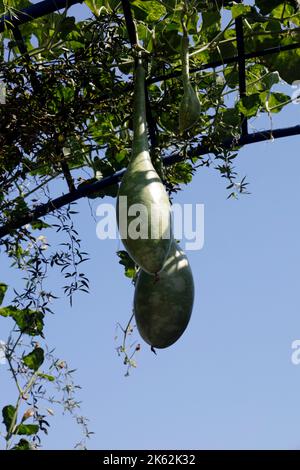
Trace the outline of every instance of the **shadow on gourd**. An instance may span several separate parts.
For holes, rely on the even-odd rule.
[[[176,342],[184,332],[189,322],[193,308],[194,296],[194,284],[192,272],[187,257],[183,251],[175,241],[173,241],[169,255],[160,274],[156,277],[148,274],[143,271],[139,273],[135,287],[134,304],[134,310],[137,327],[142,338],[151,346],[157,348],[165,348]]]

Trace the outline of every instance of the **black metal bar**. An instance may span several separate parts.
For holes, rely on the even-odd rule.
[[[238,54],[238,64],[239,80],[239,84],[240,98],[246,97],[246,68],[245,49],[243,27],[243,20],[240,15],[235,21],[236,34],[236,38]],[[248,122],[246,117],[241,113],[242,129],[242,136],[247,135],[248,133]]]
[[[129,0],[122,0],[122,6],[124,14],[127,30],[130,42],[132,47],[136,47],[138,44],[138,40],[136,32],[136,28],[135,26],[133,17]]]
[[[44,1],[30,6],[22,11],[18,12],[16,18],[8,14],[0,19],[0,34],[7,28],[13,28],[14,26],[18,26],[31,21],[32,20],[54,12],[59,10],[63,8],[70,7],[75,4],[79,3],[83,3],[84,0],[44,0]]]
[[[19,26],[14,26],[12,29],[13,35],[15,40],[17,44],[17,46],[21,54],[25,57],[27,61],[29,60],[30,62],[30,58],[28,54],[28,50],[25,43],[24,44],[24,40],[18,27]]]
[[[249,53],[245,53],[245,59],[248,60],[253,58],[257,58],[277,53],[296,49],[300,47],[300,42],[297,43],[281,46],[280,45],[275,47]],[[190,68],[190,73],[195,73],[207,69],[220,67],[224,65],[229,65],[238,62],[238,56],[233,56],[228,58],[224,58],[220,60],[207,63],[202,65],[198,67],[194,67]],[[166,74],[154,77],[147,80],[147,84],[157,83],[163,81],[174,78],[178,78],[181,77],[182,73],[181,71],[177,71]]]
[[[238,145],[245,145],[262,142],[263,141],[293,136],[300,135],[300,125],[281,129],[267,130],[250,134],[246,136],[241,138]]]
[[[12,222],[0,227],[0,238],[8,235],[13,231],[46,215],[68,204],[95,193],[111,185],[118,183],[127,169],[123,169],[113,175],[91,184],[75,190],[55,199],[51,200],[45,204],[40,205],[25,215]],[[291,136],[300,135],[300,125],[284,129],[270,130],[249,134],[236,141],[235,139],[226,139],[220,146],[227,148],[237,147],[269,140],[272,139],[282,138]],[[187,151],[187,157],[194,157],[204,155],[211,152],[209,146],[198,146]],[[170,166],[174,164],[185,160],[187,158],[180,153],[165,157],[163,160],[164,166]]]
[[[138,38],[133,16],[132,13],[130,2],[129,0],[122,0],[122,4],[126,25],[128,34],[131,44],[132,48],[138,47]],[[145,82],[146,111],[147,115],[147,122],[149,135],[152,149],[155,149],[157,146],[157,134],[158,136],[157,126],[152,113],[147,85]]]

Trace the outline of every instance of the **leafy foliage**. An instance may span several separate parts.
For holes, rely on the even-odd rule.
[[[0,79],[6,90],[4,103],[0,105],[0,226],[14,224],[41,204],[56,196],[109,176],[126,167],[130,158],[132,134],[132,77],[136,54],[131,46],[120,0],[85,0],[93,16],[87,20],[78,20],[66,11],[45,16],[20,26],[24,44],[14,36],[8,21],[0,40]],[[180,44],[183,31],[181,18],[186,2],[182,0],[131,0],[131,5],[147,71],[147,85],[150,116],[149,123],[153,159],[170,195],[191,182],[194,172],[200,167],[213,166],[226,181],[230,198],[247,192],[247,183],[243,177],[239,181],[235,166],[238,153],[235,144],[241,134],[241,113],[251,120],[261,113],[279,113],[291,101],[290,97],[278,91],[275,86],[283,80],[290,84],[299,79],[300,48],[247,59],[246,66],[247,95],[241,98],[238,93],[239,77],[237,65],[227,60],[237,55],[235,18],[243,19],[246,53],[260,52],[266,49],[300,42],[300,23],[299,0],[254,0],[251,5],[223,0],[190,0],[191,14],[187,27],[190,45],[191,84],[199,96],[201,111],[196,125],[181,135],[178,128],[178,115],[183,93],[181,78]],[[65,362],[54,358],[47,348],[44,336],[44,323],[58,294],[46,290],[47,271],[58,269],[64,279],[63,292],[72,303],[75,292],[88,293],[89,281],[80,265],[88,260],[88,254],[81,249],[81,239],[74,222],[76,213],[70,205],[54,212],[54,220],[45,221],[38,215],[31,224],[12,231],[0,241],[0,245],[14,267],[22,273],[25,288],[18,293],[12,286],[8,305],[0,307],[0,315],[13,321],[12,332],[6,344],[6,359],[18,392],[15,405],[6,405],[2,411],[7,448],[24,451],[40,445],[40,432],[47,433],[49,424],[45,417],[53,412],[41,411],[39,400],[44,397],[53,404],[58,402],[73,415],[84,432],[83,447],[90,436],[86,419],[73,412],[80,406],[73,396],[78,387],[71,379],[72,374]],[[19,10],[31,4],[29,0],[11,0],[0,4],[0,14],[8,14],[13,18]],[[128,278],[135,279],[136,268],[125,251],[117,253]],[[118,349],[128,367],[135,367],[133,356],[139,350],[140,344],[128,353],[124,341]],[[119,185],[115,184],[93,194],[88,198],[116,197]],[[162,157],[180,153],[182,162],[163,170]],[[49,254],[50,243],[47,238],[54,232],[61,238],[59,248]],[[58,401],[46,391],[55,384],[63,394]],[[7,285],[3,281],[0,285],[0,306],[6,299]],[[133,330],[130,322],[122,331],[125,336]],[[20,420],[20,410],[25,402],[29,407]],[[214,62],[218,65],[206,69],[203,65]],[[205,157],[200,150],[204,147],[210,151]],[[193,158],[187,159],[187,150],[192,150]],[[23,424],[30,417],[34,423]],[[224,141],[234,143],[225,146]]]

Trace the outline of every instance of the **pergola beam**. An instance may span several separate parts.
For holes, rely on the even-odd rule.
[[[0,18],[0,34],[7,28],[13,28],[20,25],[27,23],[34,19],[36,19],[59,10],[64,8],[68,8],[74,5],[79,3],[83,3],[84,0],[46,0],[30,6],[27,8],[18,12],[14,12],[14,16],[9,14]]]

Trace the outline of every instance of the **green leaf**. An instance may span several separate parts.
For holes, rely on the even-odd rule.
[[[25,439],[20,439],[20,441],[11,449],[14,450],[31,450],[31,447],[29,442]]]
[[[279,83],[280,77],[278,72],[268,72],[268,69],[264,65],[260,64],[255,64],[248,67],[246,72],[247,82],[247,91],[249,95],[259,92],[265,91],[269,91],[273,85]]]
[[[75,17],[72,17],[68,16],[62,20],[59,26],[60,38],[61,40],[66,39],[67,35],[68,36],[75,28],[76,30]]]
[[[19,424],[16,429],[15,434],[22,435],[33,435],[37,434],[39,430],[39,426],[34,424]]]
[[[247,13],[251,12],[252,9],[251,6],[247,5],[238,4],[231,7],[232,16],[234,19],[242,15],[246,15]]]
[[[280,81],[280,77],[278,72],[277,71],[275,72],[271,72],[266,75],[262,80],[268,89],[271,89],[273,85],[279,83]]]
[[[12,421],[16,411],[16,409],[15,407],[11,405],[6,405],[2,410],[3,422],[5,425],[7,433],[8,432],[10,428]]]
[[[0,315],[4,317],[12,317],[18,309],[12,306],[7,306],[9,307],[4,307],[0,308]]]
[[[93,13],[97,16],[101,13],[101,9],[105,9],[110,12],[120,3],[118,0],[85,0],[86,5],[90,8]]]
[[[38,373],[38,375],[39,377],[49,381],[49,382],[53,382],[55,379],[55,377],[47,374],[42,373]]]
[[[180,162],[182,163],[177,163],[174,165],[172,167],[169,171],[169,181],[174,184],[187,184],[191,182],[193,174],[193,168],[191,164],[186,162]]]
[[[121,163],[127,156],[128,158],[128,151],[125,149],[124,149],[120,150],[120,151],[116,153],[115,158],[118,163]]]
[[[94,13],[97,17],[99,14],[101,9],[104,5],[105,2],[102,0],[85,0],[86,5],[89,7],[93,14]]]
[[[271,15],[272,17],[280,19],[281,21],[285,19],[289,18],[295,14],[295,9],[292,5],[285,1],[272,10]]]
[[[45,228],[49,228],[52,226],[39,219],[30,223],[32,224],[31,225],[32,229],[36,229],[40,230]]]
[[[27,205],[27,204],[24,199],[20,196],[15,199],[16,204],[13,210],[11,211],[10,216],[11,219],[18,218],[23,216],[29,212],[29,208]]]
[[[174,28],[171,28],[171,25],[168,25],[161,33],[158,39],[158,44],[157,48],[162,55],[172,57],[172,55],[180,52],[181,38],[179,34],[178,27],[176,24]]]
[[[94,192],[88,194],[87,197],[90,199],[103,198],[106,196],[117,197],[119,187],[117,183],[112,185],[111,185],[104,188],[98,191],[94,191]],[[83,188],[92,184],[93,183],[97,182],[99,180],[96,178],[92,178],[83,182],[78,185],[78,189]]]
[[[35,348],[32,352],[27,355],[23,357],[23,361],[26,366],[35,371],[37,371],[44,361],[44,353],[43,349],[38,347],[39,348]]]
[[[120,259],[119,264],[123,265],[125,269],[125,276],[129,278],[134,278],[136,274],[136,267],[134,262],[126,251],[122,250],[117,252],[117,255]]]
[[[237,106],[239,111],[247,117],[252,117],[256,115],[260,107],[261,103],[260,98],[260,93],[256,93],[251,95],[243,97],[238,103]]]
[[[300,61],[300,49],[294,49],[296,50],[284,51],[276,54],[272,54],[272,57],[264,57],[260,60],[266,64],[269,70],[278,72],[281,78],[290,84],[299,79]],[[295,32],[291,37],[286,37],[282,38],[280,45],[284,46],[292,44],[300,40],[300,35],[298,31],[297,35]]]
[[[0,316],[7,317],[11,317],[17,324],[20,329],[20,331],[31,336],[35,336],[42,335],[43,328],[44,324],[43,320],[44,316],[42,312],[34,311],[27,309],[20,310],[13,306],[8,306],[0,308]]]
[[[254,50],[263,50],[268,48],[277,46],[281,44],[281,37],[279,34],[282,29],[281,24],[278,20],[270,19],[270,21],[255,23],[251,24],[251,32],[247,35],[247,39],[245,41],[245,48],[246,52],[251,52]],[[277,54],[273,54],[271,60]]]
[[[144,48],[150,52],[152,52],[153,48],[153,43],[152,39],[153,39],[150,29],[144,24],[143,23],[139,23],[137,26],[138,36],[140,41],[142,41],[143,45]]]
[[[220,123],[221,124],[217,125],[216,131],[226,138],[227,137],[232,137],[234,131],[240,124],[240,113],[238,109],[236,108],[227,108],[225,109],[220,111],[219,116]]]
[[[6,292],[8,288],[8,286],[4,283],[0,283],[0,306],[3,302],[3,300]]]

